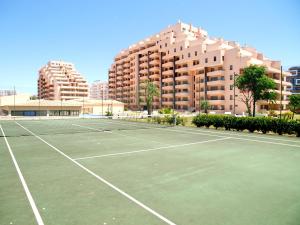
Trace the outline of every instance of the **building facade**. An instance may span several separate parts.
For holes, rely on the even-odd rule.
[[[88,97],[89,91],[87,82],[84,78],[75,68],[74,64],[61,61],[50,61],[39,70],[38,85],[38,96],[40,99],[55,100],[71,100],[81,98]]]
[[[108,82],[102,81],[96,80],[98,81],[94,81],[90,86],[90,93],[89,97],[92,99],[101,99],[105,100],[108,99]]]
[[[291,81],[292,86],[291,86],[290,90],[292,93],[293,94],[300,94],[300,66],[297,66],[289,68],[289,71],[291,75],[287,77],[287,79],[290,83]]]
[[[7,96],[16,95],[16,91],[14,90],[0,90],[0,96]]]
[[[135,44],[117,54],[109,71],[109,98],[124,102],[126,106],[132,109],[141,109],[145,108],[145,96],[143,88],[143,82],[149,80],[155,84],[160,91],[160,96],[154,98],[154,108],[169,107],[179,110],[199,110],[202,100],[208,100],[212,110],[218,113],[230,112],[235,113],[241,113],[246,112],[246,108],[241,100],[242,95],[234,87],[234,81],[237,75],[242,73],[243,68],[252,64],[263,65],[267,68],[268,76],[273,78],[277,85],[278,103],[272,105],[273,109],[279,110],[280,76],[280,71],[281,63],[278,61],[270,60],[253,48],[245,46],[243,47],[233,41],[226,41],[220,38],[210,38],[205,30],[193,26],[180,22],[163,30],[159,33]],[[286,88],[291,84],[286,81],[287,73],[283,72],[283,95],[282,99],[283,109],[288,105],[287,97],[290,93]],[[269,103],[262,101],[258,103],[258,110],[265,110],[269,108]]]

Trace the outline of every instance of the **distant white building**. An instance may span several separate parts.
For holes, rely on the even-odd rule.
[[[93,99],[101,99],[105,100],[108,99],[108,82],[104,81],[96,80],[90,86],[90,98]]]
[[[16,93],[16,91],[14,90],[0,90],[0,96],[9,96],[17,94]]]

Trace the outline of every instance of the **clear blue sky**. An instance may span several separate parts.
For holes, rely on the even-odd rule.
[[[255,47],[268,57],[282,61],[285,68],[300,64],[300,0],[244,0],[209,1],[195,0],[154,0],[148,1],[128,0],[118,1],[112,0],[108,1],[92,0],[18,0],[0,0],[0,88],[11,88],[15,85],[18,92],[25,92],[36,93],[36,84],[38,69],[50,60],[62,60],[73,62],[78,70],[91,82],[96,79],[107,80],[107,71],[115,55],[122,49],[146,37],[158,32],[170,24],[174,24],[179,20],[201,27],[208,31],[209,36],[222,37],[228,40],[234,40]]]

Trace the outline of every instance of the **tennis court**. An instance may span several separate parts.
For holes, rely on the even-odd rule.
[[[87,224],[108,225],[112,224],[127,225],[156,225],[160,224],[181,225],[300,225],[300,138],[244,133],[187,127],[178,127],[108,119],[64,119],[66,120],[0,121],[1,128],[0,135],[0,224],[12,224],[29,225],[33,224],[62,225],[83,225]]]

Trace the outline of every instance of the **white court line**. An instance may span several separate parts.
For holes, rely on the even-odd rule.
[[[111,156],[124,155],[138,153],[144,152],[155,151],[162,149],[164,149],[180,147],[192,145],[206,143],[219,141],[229,139],[232,137],[226,137],[224,138],[223,138],[211,140],[202,141],[190,143],[176,145],[172,145],[160,147],[147,149],[138,150],[125,152],[117,153],[106,154],[102,155],[90,156],[86,157],[76,158],[73,160],[79,160],[95,158],[99,158]]]
[[[74,126],[80,127],[88,129],[102,132],[112,133],[114,132],[110,131],[106,131],[102,129],[95,128],[88,126],[81,125],[77,124],[71,124]],[[115,134],[121,136],[133,138],[133,139],[144,140],[143,138],[139,138],[134,136],[122,134],[120,133],[113,133]],[[148,140],[149,142],[160,143],[158,144],[163,144],[163,143],[156,141],[152,140]]]
[[[271,144],[278,145],[288,146],[292,147],[296,147],[300,148],[300,145],[296,145],[283,143],[267,141],[251,139],[247,138],[242,138],[230,136],[230,138],[240,140],[250,141],[255,142]],[[173,130],[167,129],[174,132],[185,133],[191,134],[206,135],[212,136],[212,135],[207,134],[198,132],[181,131],[179,130]],[[214,136],[221,137],[227,137],[229,136],[224,136],[214,135]]]
[[[94,128],[86,126],[75,124],[71,124],[74,126],[82,127],[83,128],[87,128],[91,130],[99,131],[103,132],[112,133],[111,131],[108,131],[101,129]]]
[[[219,137],[229,137],[229,136],[219,135],[215,134],[218,132],[200,131],[196,132],[192,132],[191,129],[188,129],[188,131],[184,130],[175,129],[165,128],[154,128],[156,129],[160,129],[168,131],[183,133],[187,133],[194,134],[210,136]],[[296,145],[284,143],[275,142],[259,140],[251,139],[247,138],[243,138],[235,137],[236,136],[244,136],[242,135],[236,134],[232,136],[230,136],[232,138],[235,139],[249,141],[263,143],[278,145],[280,145],[294,147],[300,148],[300,145]],[[268,139],[278,140],[280,139],[276,139],[265,137],[259,137],[257,138]],[[129,123],[126,125],[133,126],[137,126],[139,125],[129,124]],[[258,136],[256,136],[252,138],[256,138]],[[291,141],[294,142],[299,143],[296,141]],[[282,140],[280,141],[284,141],[286,140]],[[120,123],[122,122],[117,122]],[[213,133],[213,134],[209,134],[212,133]],[[249,136],[248,134],[247,136]]]
[[[38,210],[34,200],[31,194],[24,178],[17,162],[10,146],[7,139],[3,129],[2,130],[2,126],[0,124],[0,128],[2,132],[2,133],[8,149],[13,162],[18,174],[20,180],[29,202],[33,212],[35,216],[36,222],[37,220],[38,225],[44,225],[44,223]]]
[[[265,137],[256,135],[250,136],[252,135],[246,134],[228,133],[227,135],[235,136],[250,137],[262,139],[276,140],[280,141],[289,142],[299,143],[300,145],[300,141],[292,140],[286,140],[278,138]],[[131,124],[129,123],[132,121],[124,122],[116,121],[115,124],[122,124],[131,126],[140,127],[139,125]],[[219,133],[220,132],[208,131],[199,130],[198,132],[207,133],[216,134],[217,136],[215,137],[222,137],[218,135]],[[171,129],[160,127],[154,127],[153,125],[153,128],[150,125],[149,127],[153,129],[161,129],[169,130]],[[113,123],[115,122],[102,121],[105,123]],[[191,131],[193,130],[191,129],[185,128],[186,130]],[[222,135],[223,137],[225,136],[223,135]],[[134,120],[133,122],[135,122]],[[138,123],[137,121],[136,123]],[[94,124],[96,124],[95,122]],[[263,135],[262,133],[261,135]],[[249,140],[248,138],[247,140]]]
[[[149,207],[144,204],[114,185],[108,181],[101,177],[84,166],[70,157],[60,150],[43,139],[28,129],[17,122],[14,122],[24,129],[41,141],[46,144],[57,152],[71,161],[79,167],[86,171],[88,173],[96,178],[111,188],[130,200],[139,206],[155,216],[167,224],[172,225],[176,225],[175,223],[168,219]]]
[[[264,139],[279,141],[289,142],[298,143],[300,144],[300,139],[299,141],[295,140],[286,140],[282,138],[283,139],[279,138],[275,138],[259,136],[260,135],[268,135],[266,134],[247,134],[229,133],[231,131],[227,131],[228,133],[226,134],[234,136],[250,137]],[[222,131],[218,132],[210,131],[204,130],[206,131],[202,130],[199,130],[199,132],[206,133],[218,134]],[[193,131],[198,128],[190,129],[186,128],[186,130],[191,131]],[[232,132],[234,132],[233,130]]]

